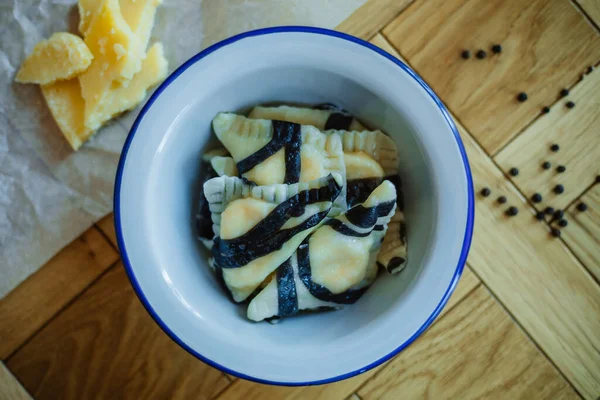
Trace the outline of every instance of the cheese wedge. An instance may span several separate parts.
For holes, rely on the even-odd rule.
[[[85,125],[92,130],[98,129],[101,125],[110,100],[109,94],[113,88],[126,85],[141,68],[143,53],[139,40],[133,33],[123,18],[119,5],[118,0],[104,0],[99,9],[94,15],[86,33],[85,42],[95,57],[90,66],[79,78],[81,84],[82,94],[85,101]]]
[[[162,0],[120,0],[119,3],[122,15],[130,28],[139,39],[143,49],[146,49],[150,38],[150,33],[154,24],[156,9],[162,2]],[[97,0],[79,0],[78,5],[80,18],[79,31],[84,35],[86,35],[94,15],[101,6],[101,1]]]
[[[52,35],[49,39],[39,42],[34,48],[32,53],[26,58],[16,76],[15,81],[22,83],[34,83],[44,85],[52,83],[58,80],[68,80],[85,71],[91,64],[93,56],[87,46],[81,38],[75,35],[64,32],[60,32]]]
[[[52,84],[40,86],[44,97],[53,117],[66,139],[74,150],[79,149],[83,143],[92,135],[93,131],[85,126],[84,121],[84,112],[85,104],[81,94],[81,89],[78,78],[65,81],[58,81]]]

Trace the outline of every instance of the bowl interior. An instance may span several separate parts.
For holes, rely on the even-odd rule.
[[[310,32],[275,32],[267,35],[251,36],[232,42],[181,70],[158,91],[139,118],[123,163],[122,175],[116,196],[122,246],[134,285],[147,305],[168,331],[189,349],[203,358],[235,373],[255,379],[293,384],[320,381],[358,372],[411,340],[433,316],[447,298],[462,268],[463,245],[467,232],[469,193],[468,177],[457,142],[446,119],[433,99],[409,73],[374,50],[341,38]],[[241,111],[263,103],[297,103],[316,104],[325,102],[340,105],[371,126],[388,132],[399,147],[408,229],[408,267],[398,276],[382,274],[369,291],[355,304],[340,311],[310,314],[288,319],[276,325],[249,322],[245,317],[245,306],[235,306],[227,299],[207,266],[207,253],[196,239],[193,222],[198,196],[201,153],[216,143],[210,122],[218,111]]]

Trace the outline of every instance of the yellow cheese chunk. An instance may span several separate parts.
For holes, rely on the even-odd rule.
[[[120,0],[119,3],[122,15],[130,28],[139,39],[143,49],[147,47],[154,22],[157,7],[162,3],[162,0]],[[79,30],[82,34],[86,35],[93,17],[98,10],[101,4],[101,0],[79,0],[78,4],[80,19]]]
[[[94,15],[86,34],[85,41],[95,58],[86,72],[79,76],[83,97],[85,101],[85,123],[88,128],[93,129],[99,128],[111,99],[109,95],[112,89],[121,85],[126,85],[125,80],[131,79],[141,68],[143,52],[139,40],[133,33],[123,18],[119,7],[118,0],[104,0],[99,9]]]
[[[44,97],[53,117],[66,139],[74,150],[79,149],[84,141],[92,135],[93,131],[84,126],[84,101],[81,95],[79,80],[76,78],[66,81],[58,81],[52,84],[40,86]]]
[[[52,83],[58,80],[68,80],[85,71],[91,64],[93,56],[87,46],[81,38],[72,34],[64,32],[60,32],[52,35],[49,39],[39,42],[34,48],[32,53],[26,58],[17,74],[15,81],[22,83],[34,83],[44,85]]]

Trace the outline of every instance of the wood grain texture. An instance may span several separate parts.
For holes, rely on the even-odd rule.
[[[377,33],[369,42],[379,47],[405,63],[407,63],[406,61],[398,52],[381,33]]]
[[[538,115],[542,107],[554,103],[560,90],[573,84],[588,66],[600,60],[600,37],[577,10],[567,1],[535,0],[429,0],[415,2],[383,30],[384,35],[400,52],[417,72],[423,77],[489,153],[494,154]],[[503,53],[494,56],[489,48],[495,43],[503,44]],[[489,54],[483,61],[474,57],[477,49],[484,49]],[[462,49],[470,49],[473,55],[470,60],[462,60],[461,55]],[[526,92],[530,99],[522,104],[516,98],[519,92]]]
[[[32,275],[0,301],[0,359],[5,359],[21,345],[45,323],[58,312],[70,301],[89,285],[111,265],[119,259],[117,253],[97,229],[91,228],[80,237],[63,249],[44,266]]]
[[[350,379],[326,385],[303,387],[298,388],[263,385],[240,379],[238,379],[229,386],[218,398],[218,400],[251,400],[268,399],[291,400],[309,399],[314,400],[342,400],[348,397],[360,387],[366,381],[383,368],[386,368],[385,364],[374,369]],[[466,267],[458,285],[446,306],[438,318],[438,320],[444,315],[452,309],[481,284],[481,281]]]
[[[0,400],[32,400],[31,396],[27,392],[18,381],[10,372],[4,365],[1,361],[0,364]]]
[[[140,303],[133,291],[122,266],[118,265],[105,274],[100,280],[8,360],[7,365],[28,391],[37,399],[107,399],[111,398],[128,399],[210,399],[230,383],[228,379],[220,372],[199,361],[177,345],[157,326]]]
[[[378,374],[357,392],[363,400],[376,399],[422,398],[441,399],[481,399],[488,398],[521,399],[578,399],[576,393],[514,323],[484,287],[480,287],[390,363]]]
[[[114,223],[114,215],[115,214],[111,213],[96,223],[97,228],[107,237],[115,248],[118,248]]]
[[[600,1],[596,0],[575,0],[588,16],[596,26],[596,27],[600,29]]]
[[[571,90],[570,95],[556,104],[547,115],[543,115],[538,119],[494,158],[506,173],[512,166],[519,169],[519,175],[511,178],[527,197],[538,191],[545,200],[535,205],[537,209],[544,209],[547,205],[557,209],[563,209],[586,190],[600,172],[600,68],[587,76]],[[553,194],[553,189],[558,183],[566,188],[562,194]],[[545,170],[540,165],[545,161],[550,161],[553,169]],[[555,168],[559,165],[567,166],[565,173],[557,173]],[[560,147],[559,152],[552,152],[549,147],[556,142]],[[565,106],[566,101],[572,101],[576,104],[572,110]]]
[[[360,7],[336,28],[337,30],[356,36],[365,40],[369,40],[415,0],[367,0],[367,2]]]
[[[516,188],[466,133],[460,126],[461,131],[471,166],[476,192],[483,187],[491,188],[492,196],[485,198],[477,194],[475,203],[476,207],[475,228],[468,263],[477,275],[504,305],[525,330],[584,397],[595,400],[600,392],[600,336],[591,332],[600,332],[600,288],[581,264],[561,241],[549,236],[547,225],[538,221],[533,217],[534,209],[529,207]],[[521,209],[517,217],[507,217],[504,212],[511,204]],[[497,204],[496,198],[500,195],[507,196],[508,202],[504,205]]]
[[[569,225],[562,229],[562,236],[564,240],[577,257],[579,258],[599,283],[600,281],[600,184],[595,184],[590,190],[583,195],[581,199],[572,205],[568,210],[566,214]],[[578,211],[576,207],[580,202],[584,202],[588,206],[588,210],[583,212]]]

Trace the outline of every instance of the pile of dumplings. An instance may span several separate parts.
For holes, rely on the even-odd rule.
[[[212,121],[214,132],[224,147],[206,152],[203,157],[205,175],[197,221],[198,237],[212,252],[210,263],[218,279],[235,303],[247,303],[247,318],[253,321],[273,321],[309,310],[337,309],[357,301],[374,281],[381,268],[392,274],[401,271],[406,264],[406,236],[397,146],[391,138],[379,130],[370,131],[349,113],[332,105],[324,105],[311,108],[285,106],[253,108],[248,116],[220,112]]]

